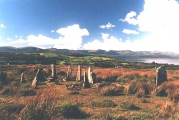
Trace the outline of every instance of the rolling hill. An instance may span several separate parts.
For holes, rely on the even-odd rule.
[[[108,51],[102,50],[75,50],[61,49],[51,48],[47,49],[43,49],[35,47],[24,47],[20,48],[10,47],[0,47],[0,52],[5,52],[22,53],[44,53],[49,52],[61,54],[70,55],[93,55],[104,56],[113,57],[117,59],[128,58],[178,58],[179,56],[179,54],[176,54],[171,52],[167,52],[151,51],[139,51],[121,50],[112,50]]]

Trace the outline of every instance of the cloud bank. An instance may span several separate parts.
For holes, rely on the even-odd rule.
[[[82,37],[84,36],[88,36],[89,34],[88,30],[86,29],[81,29],[79,25],[78,24],[74,24],[74,25],[66,27],[67,28],[61,28],[56,31],[59,35],[60,37],[58,39],[54,39],[40,34],[38,36],[32,35],[27,36],[27,38],[25,39],[20,38],[16,40],[11,41],[6,44],[7,46],[11,45],[10,46],[20,47],[27,46],[33,46],[41,48],[51,48],[66,49],[72,49],[77,50],[75,49],[80,49],[82,45]]]
[[[151,50],[168,51],[179,52],[179,49],[176,44],[177,43],[179,42],[179,33],[178,35],[179,27],[179,3],[175,0],[145,0],[144,9],[144,10],[137,15],[136,12],[132,11],[127,14],[125,18],[126,19],[120,19],[120,21],[125,22],[132,25],[137,26],[139,31],[141,32],[150,33],[144,37],[140,39],[135,41],[135,43],[141,44],[137,46],[142,46],[144,47],[140,49],[143,50]]]
[[[179,53],[179,48],[177,43],[179,43],[179,33],[178,35],[179,27],[179,3],[175,0],[145,0],[144,9],[138,14],[134,11],[129,11],[124,18],[120,18],[119,22],[123,22],[138,29],[134,30],[126,28],[121,31],[121,34],[131,34],[140,36],[142,34],[143,36],[136,39],[129,39],[131,38],[125,40],[121,38],[118,38],[107,33],[101,33],[101,38],[96,39],[86,43],[84,43],[83,37],[91,35],[86,28],[82,28],[77,24],[72,25],[65,28],[61,28],[57,30],[53,30],[50,32],[55,32],[59,34],[59,38],[55,39],[40,34],[36,36],[32,35],[27,36],[25,40],[23,36],[23,38],[19,38],[16,40],[9,40],[6,45],[19,47],[26,46],[33,46],[43,48],[47,48],[52,47],[62,49],[93,49],[116,50],[130,50],[139,51],[144,50],[148,51],[148,50],[152,51],[156,50],[161,51],[171,51]],[[99,28],[104,29],[110,29],[116,26],[109,22],[105,25],[100,25]],[[6,26],[1,23],[1,28]]]

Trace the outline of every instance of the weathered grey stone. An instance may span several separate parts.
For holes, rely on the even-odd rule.
[[[67,80],[72,80],[72,68],[70,64],[68,67],[67,76]]]
[[[157,86],[161,84],[166,81],[167,81],[167,74],[165,68],[165,66],[163,65],[157,68],[156,69],[156,84]]]
[[[24,82],[24,73],[21,73],[21,78],[20,82]]]
[[[80,81],[81,79],[81,67],[82,66],[78,65],[78,69],[76,79],[76,81]]]
[[[90,70],[90,65],[88,68],[88,77],[89,83],[94,84],[96,83],[96,74],[92,72],[91,68]]]
[[[36,76],[33,81],[31,86],[32,88],[36,88],[38,83]]]
[[[54,81],[56,78],[56,68],[55,64],[51,64],[52,77]]]
[[[38,69],[35,77],[33,81],[32,82],[32,86],[31,84],[32,88],[36,88],[38,84],[39,77],[39,73],[40,69]]]
[[[97,83],[96,82],[96,74],[92,72],[92,76],[93,84]]]
[[[84,75],[83,88],[90,88],[90,84],[89,83],[88,78],[85,71],[84,70]]]
[[[36,88],[38,84],[38,82],[43,81],[44,81],[44,75],[42,71],[42,69],[38,69],[37,71],[34,79],[31,86],[33,87],[31,88]]]
[[[88,68],[88,79],[89,83],[93,84],[92,73],[91,68],[90,70],[90,65]]]

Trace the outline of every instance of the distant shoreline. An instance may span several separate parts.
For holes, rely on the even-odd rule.
[[[179,58],[133,58],[135,59],[131,58],[133,59],[126,59],[126,61],[135,62],[151,63],[153,62],[161,64],[170,64],[179,65]]]

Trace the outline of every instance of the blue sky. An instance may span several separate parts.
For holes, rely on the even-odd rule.
[[[179,53],[179,49],[178,45],[179,41],[179,1],[177,0],[0,0],[0,46],[9,46],[20,47],[33,46],[41,48],[78,49],[87,49],[94,50],[98,49],[111,50],[124,50],[143,51],[141,50],[150,51],[169,51]]]

